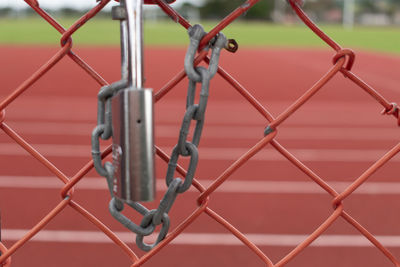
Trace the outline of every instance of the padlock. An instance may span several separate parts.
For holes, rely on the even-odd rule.
[[[121,16],[121,36],[122,58],[121,62],[122,78],[127,80],[127,88],[118,91],[112,100],[113,153],[113,165],[114,169],[113,182],[113,193],[116,197],[125,202],[152,201],[155,196],[155,163],[153,105],[154,107],[153,92],[151,89],[143,89],[143,37],[142,16],[143,0],[124,0],[120,2],[125,10],[126,16]]]
[[[112,98],[113,150],[112,154],[114,170],[113,183],[113,191],[114,195],[125,202],[150,201],[154,199],[155,191],[155,169],[154,160],[155,156],[154,143],[154,133],[153,108],[154,104],[153,97],[153,91],[150,89],[144,89],[128,88],[120,91]]]

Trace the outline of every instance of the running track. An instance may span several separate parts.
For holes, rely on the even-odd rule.
[[[279,129],[278,140],[301,160],[329,182],[336,190],[341,191],[379,158],[399,142],[399,130],[393,117],[380,115],[381,107],[357,87],[339,74]],[[331,198],[281,156],[268,147],[236,172],[224,185],[211,196],[210,207],[219,213],[252,240],[275,262],[287,254],[331,214]],[[68,175],[72,175],[90,159],[90,134],[96,122],[96,97],[99,87],[68,58],[64,58],[60,63],[7,109],[6,122]],[[242,49],[236,54],[223,53],[221,65],[249,90],[270,111],[276,116],[313,84],[331,67],[332,52],[323,50],[312,51],[271,49],[267,50]],[[52,209],[59,200],[59,192],[62,184],[1,131],[0,136],[0,206],[2,214],[2,236],[6,245],[10,246]],[[200,147],[200,162],[196,177],[206,185],[214,179],[236,159],[262,137],[266,121],[221,78],[216,77],[212,82],[204,132]],[[130,262],[125,254],[72,209],[67,208],[38,235],[14,255],[12,266],[129,266]],[[249,250],[209,217],[203,215],[178,238],[144,266],[263,266],[262,262]],[[398,257],[400,257],[400,187],[399,175],[400,156],[397,155],[345,201],[345,209],[359,221]],[[352,227],[339,218],[326,233],[286,266],[328,267],[339,266],[393,266],[388,260]],[[0,59],[1,100],[57,51],[56,47],[26,48],[0,47]],[[358,53],[353,71],[369,83],[390,101],[400,101],[400,57]],[[184,110],[186,79],[156,105],[156,143],[169,153],[175,144]],[[134,236],[113,220],[107,209],[109,197],[104,180],[93,171],[77,185],[75,199],[133,246]],[[157,90],[183,68],[184,50],[153,48],[146,51],[146,66],[147,86]],[[79,48],[74,50],[109,82],[119,80],[119,50],[115,48]],[[197,193],[193,190],[179,196],[171,212],[172,228],[179,223],[195,209]],[[159,198],[165,189],[163,181],[166,165],[159,160],[157,170]]]

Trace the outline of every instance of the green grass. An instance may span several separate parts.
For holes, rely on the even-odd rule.
[[[289,26],[276,25],[258,22],[254,23],[236,22],[223,31],[230,38],[234,38],[243,47],[259,47],[263,46],[286,47],[325,47],[327,46],[302,24]],[[357,27],[353,30],[345,30],[340,26],[324,25],[320,27],[344,47],[374,51],[400,54],[400,29],[392,27]],[[25,19],[0,19],[0,44],[13,44],[24,45],[28,44],[47,45],[58,45],[60,36],[58,32],[40,18],[32,17]],[[74,45],[119,45],[119,22],[104,18],[96,18],[90,21],[73,35]],[[145,44],[161,46],[185,46],[188,42],[186,31],[181,26],[169,21],[164,21],[160,23],[145,23]],[[72,19],[61,19],[62,26],[69,27],[75,21]],[[203,24],[207,30],[211,29],[216,23],[208,22]]]

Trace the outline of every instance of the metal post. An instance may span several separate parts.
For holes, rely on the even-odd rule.
[[[154,136],[153,105],[153,94],[152,89],[143,89],[143,42],[142,19],[142,10],[143,0],[125,0],[120,2],[125,8],[125,13],[121,21],[121,50],[122,58],[121,63],[122,75],[122,79],[127,81],[127,88],[119,91],[112,99],[113,148],[113,162],[114,170],[113,189],[115,196],[126,202],[147,201],[153,200],[155,195]]]
[[[354,17],[355,5],[354,0],[342,0],[344,1],[343,12],[343,27],[350,30],[353,29],[354,23]]]
[[[283,1],[279,0],[275,0],[274,3],[274,9],[272,15],[273,21],[276,23],[282,23],[284,19],[284,12],[285,4]]]
[[[128,80],[129,78],[129,64],[130,66],[129,59],[129,54],[128,49],[129,45],[128,40],[128,25],[127,20],[121,20],[120,23],[121,53],[121,76],[122,80]]]
[[[127,13],[128,26],[129,36],[128,40],[129,60],[129,65],[131,68],[129,74],[129,79],[132,83],[131,86],[138,89],[142,88],[143,84],[143,33],[142,18],[143,0],[125,0],[125,2]]]

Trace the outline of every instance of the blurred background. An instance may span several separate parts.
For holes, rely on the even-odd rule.
[[[338,24],[342,24],[346,27],[352,27],[352,24],[381,26],[396,25],[400,25],[400,0],[306,0],[305,9],[312,18],[319,22]],[[244,0],[179,0],[173,5],[176,8],[191,21],[217,19],[221,18],[227,14],[227,11],[233,9],[242,3]],[[292,13],[284,0],[271,0],[269,1],[261,1],[242,18],[244,20],[250,20],[267,21],[277,23],[293,23],[294,19]],[[65,16],[72,16],[81,14],[86,11],[94,5],[96,1],[64,0],[55,1],[53,0],[43,0],[39,1],[41,8],[48,9]],[[6,0],[0,1],[0,15],[2,18],[7,17],[20,17],[32,15],[32,10],[28,8],[24,1]],[[150,6],[146,6],[145,10],[146,18],[152,20],[159,20],[165,18],[164,14],[157,8]],[[105,16],[111,9],[111,4],[103,12]]]
[[[358,50],[363,50],[395,54],[400,54],[400,0],[306,0],[304,7],[305,11],[326,32],[342,45]],[[250,10],[232,25],[224,30],[225,34],[237,40],[241,47],[298,47],[313,48],[317,47],[326,48],[323,42],[309,31],[294,14],[285,0],[261,0]],[[58,45],[59,33],[42,20],[23,0],[0,0],[0,25],[2,29],[0,37],[0,44],[9,44],[18,45],[23,44]],[[145,5],[145,45],[181,47],[186,46],[188,41],[186,32],[172,21],[156,5]],[[192,23],[200,23],[209,31],[220,20],[245,1],[243,0],[178,0],[172,5],[176,9]],[[89,23],[74,35],[74,45],[119,45],[118,22],[111,20],[111,7],[118,3],[112,0],[101,13],[92,20],[97,23]],[[40,7],[44,9],[53,16],[66,28],[72,25],[74,21],[96,5],[96,0],[83,1],[79,0],[39,0]]]
[[[339,74],[279,128],[279,141],[340,193],[399,141],[398,128],[392,116],[381,116],[382,106],[348,79]],[[278,116],[332,67],[332,57],[335,53],[297,18],[285,0],[260,0],[249,12],[222,31],[239,43],[240,49],[234,54],[223,51],[220,64],[273,114]],[[282,156],[268,147],[239,169],[213,196],[209,206],[250,238],[276,263],[332,215],[332,198]],[[95,126],[98,83],[66,56],[7,108],[6,123],[71,178],[90,160],[90,133]],[[343,47],[356,50],[357,59],[353,71],[377,90],[391,102],[399,102],[400,96],[400,0],[306,0],[304,10],[323,30]],[[64,184],[0,130],[0,200],[3,240],[8,248],[18,240],[53,208],[60,200],[59,190]],[[212,82],[207,119],[200,150],[200,163],[196,176],[207,185],[217,178],[241,155],[262,138],[266,120],[217,74]],[[38,235],[38,239],[29,242],[13,256],[12,267],[33,266],[81,267],[94,266],[129,266],[131,260],[91,224],[72,209],[67,208]],[[0,0],[0,100],[12,93],[60,50],[61,34],[30,8],[24,0]],[[152,258],[146,266],[202,267],[207,266],[266,266],[246,247],[242,246],[216,221],[203,214],[182,235],[183,240],[164,248],[162,252]],[[400,158],[398,154],[345,201],[346,210],[398,257],[400,253],[400,199],[399,166]],[[353,227],[340,217],[318,241],[295,258],[287,267],[356,267],[393,267],[392,263]],[[188,42],[187,31],[154,6],[145,6],[145,60],[146,85],[157,90],[183,69],[183,60]],[[111,7],[118,3],[111,1],[104,10],[73,34],[73,51],[109,82],[120,80],[119,22],[111,20]],[[132,244],[134,236],[112,218],[108,211],[109,196],[105,180],[92,170],[78,185],[74,198],[120,236],[139,256],[143,254]],[[176,143],[185,107],[187,81],[184,81],[156,104],[156,143],[169,154]],[[208,31],[245,0],[176,0],[173,6],[193,23],[200,22]],[[37,0],[65,29],[96,5],[96,0]],[[179,198],[171,212],[171,230],[197,209],[198,192],[191,191]],[[158,199],[148,207],[155,207],[165,189],[164,175],[167,165],[158,161]],[[137,213],[126,211],[136,220]]]

